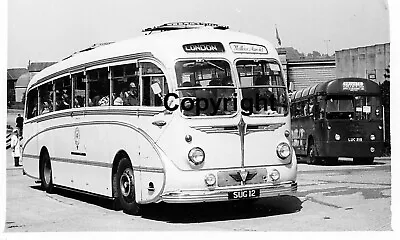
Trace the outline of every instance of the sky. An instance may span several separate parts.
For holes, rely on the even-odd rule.
[[[142,35],[141,29],[169,22],[180,21],[213,22],[229,26],[231,30],[239,31],[257,35],[266,39],[278,46],[275,33],[276,25],[283,47],[292,46],[301,52],[308,53],[316,50],[322,53],[329,51],[330,56],[336,50],[360,46],[389,42],[389,13],[387,0],[281,0],[277,1],[255,0],[232,0],[228,1],[210,0],[193,1],[185,0],[150,0],[146,1],[130,0],[115,0],[109,1],[97,0],[8,0],[7,68],[26,67],[29,61],[58,61],[74,52],[85,48],[95,43],[128,39]]]

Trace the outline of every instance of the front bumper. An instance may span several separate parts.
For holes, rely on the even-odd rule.
[[[187,190],[177,191],[165,193],[161,195],[161,201],[172,203],[191,203],[206,202],[225,201],[229,201],[228,196],[228,192],[236,191],[241,190],[245,190],[260,189],[260,194],[259,198],[271,197],[283,195],[294,195],[297,191],[297,183],[292,181],[291,181],[274,184],[272,183],[265,184],[246,186],[239,186],[218,188],[218,187],[212,190]]]
[[[352,142],[344,141],[326,141],[322,142],[319,142],[318,156],[325,157],[348,157],[352,158],[357,157],[377,157],[382,156],[383,150],[383,142],[375,141]],[[373,152],[370,151],[371,147],[375,148]]]

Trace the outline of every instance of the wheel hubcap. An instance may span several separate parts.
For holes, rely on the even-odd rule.
[[[127,196],[131,195],[133,188],[132,189],[133,183],[133,175],[130,169],[126,169],[122,175],[121,174],[120,181],[120,186],[121,192],[124,197],[129,197]]]

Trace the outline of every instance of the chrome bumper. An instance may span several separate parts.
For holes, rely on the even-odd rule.
[[[161,195],[161,201],[172,203],[193,203],[204,202],[225,201],[229,201],[232,199],[228,199],[228,192],[243,190],[260,189],[260,196],[257,198],[271,197],[283,195],[294,195],[297,191],[297,183],[291,181],[277,184],[265,184],[254,186],[238,186],[232,187],[216,188],[213,190],[186,190],[170,192],[165,193]]]

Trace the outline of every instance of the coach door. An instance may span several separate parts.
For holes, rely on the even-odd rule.
[[[167,113],[163,104],[163,98],[168,92],[168,87],[164,73],[154,62],[140,62],[140,94],[141,106],[139,110],[139,126],[144,135],[140,136],[139,142],[140,160],[141,169],[142,189],[147,190],[142,192],[142,201],[146,201],[150,200],[160,192],[164,175],[161,160],[156,150],[155,144],[165,129],[172,118],[172,114]],[[154,191],[151,192],[147,191],[150,181],[154,187]]]

